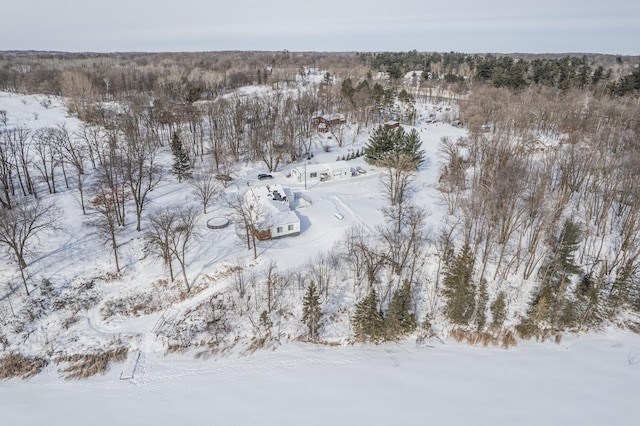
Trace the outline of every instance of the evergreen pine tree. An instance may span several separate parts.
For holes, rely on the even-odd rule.
[[[385,126],[378,126],[372,133],[369,139],[369,143],[364,147],[363,152],[366,161],[370,164],[381,165],[389,162],[389,160],[396,160],[402,157],[410,160],[405,162],[409,168],[414,169],[424,162],[425,151],[421,149],[422,144],[419,135],[414,128],[408,135],[401,126],[393,130]],[[402,164],[398,160],[394,164]]]
[[[601,65],[595,69],[591,78],[591,84],[595,85],[599,83],[604,77],[604,71],[605,73],[604,67]]]
[[[616,316],[626,307],[627,307],[632,299],[632,290],[634,286],[634,268],[633,263],[629,261],[624,265],[618,269],[616,277],[610,287],[609,294],[607,298],[607,313],[610,318],[614,318]]]
[[[570,220],[564,222],[563,230],[558,241],[557,256],[552,261],[552,268],[563,274],[576,274],[581,272],[580,267],[576,265],[574,253],[578,248],[582,237],[580,229],[578,225]]]
[[[174,157],[174,161],[172,170],[174,174],[178,177],[179,182],[191,176],[191,165],[182,143],[176,131],[172,136],[172,153]]]
[[[556,243],[556,247],[539,272],[540,280],[540,286],[534,295],[525,319],[518,326],[519,333],[526,337],[538,334],[543,329],[550,328],[556,330],[576,326],[579,318],[578,313],[579,307],[576,303],[575,296],[568,291],[571,285],[571,277],[578,273],[582,270],[576,265],[574,254],[578,247],[581,239],[581,232],[579,226],[568,219],[563,225],[563,229]]]
[[[394,133],[393,129],[388,128],[385,126],[378,126],[372,133],[369,139],[369,143],[365,146],[364,150],[365,160],[371,164],[375,164],[385,159],[386,155],[393,150],[393,139]]]
[[[450,265],[446,266],[443,282],[443,294],[446,300],[446,304],[444,310],[445,315],[453,324],[460,325],[469,325],[475,310],[475,286],[472,280],[474,260],[469,245],[465,244],[458,254],[453,259]]]
[[[200,100],[202,95],[202,90],[198,87],[190,83],[188,83],[185,91],[184,98],[184,102],[189,105],[193,105],[196,101]]]
[[[400,151],[403,154],[409,155],[415,165],[415,167],[419,167],[424,161],[425,151],[421,149],[422,145],[419,135],[416,130],[417,129],[413,129],[407,134],[403,135],[402,143]]]
[[[480,281],[478,288],[476,302],[475,324],[478,331],[482,331],[485,327],[487,319],[486,312],[489,298],[487,290],[487,282],[483,277]]]
[[[492,318],[491,327],[496,330],[500,329],[506,319],[507,311],[506,297],[504,292],[500,291],[490,306],[490,310]]]
[[[375,341],[381,339],[384,335],[384,317],[378,309],[378,297],[375,289],[372,289],[364,299],[357,303],[353,319],[352,320],[356,338],[362,341],[370,339]]]
[[[394,340],[404,334],[412,332],[416,327],[416,319],[415,315],[412,311],[412,306],[411,287],[409,281],[405,280],[402,286],[395,290],[388,308],[385,320],[386,339]]]
[[[342,84],[341,91],[342,96],[346,98],[349,102],[353,104],[353,97],[355,93],[355,89],[352,82],[351,78],[346,78],[343,82]]]
[[[598,275],[594,277],[589,274],[585,274],[577,285],[574,292],[576,321],[580,327],[585,327],[593,328],[599,326],[605,318],[605,308],[604,304],[605,296],[605,279],[604,270]]]
[[[266,311],[268,310],[263,310],[260,316],[259,322],[260,320],[260,325],[264,328],[267,334],[270,334],[270,330],[273,325],[268,312]]]
[[[320,296],[313,281],[312,281],[308,288],[303,300],[303,316],[302,321],[308,328],[308,336],[311,341],[316,342],[318,338],[321,318],[322,318],[322,312],[320,306]]]

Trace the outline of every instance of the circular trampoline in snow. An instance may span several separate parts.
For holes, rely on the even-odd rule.
[[[210,219],[207,222],[207,227],[210,229],[221,229],[227,227],[231,221],[227,218],[223,217],[215,217]]]

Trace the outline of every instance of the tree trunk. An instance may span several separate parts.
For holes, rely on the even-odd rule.
[[[24,273],[24,269],[22,266],[20,269],[21,275],[26,292],[27,296],[31,295],[30,294],[27,283],[26,278]],[[20,259],[22,263],[24,260]],[[13,311],[13,308],[12,309]]]
[[[117,244],[114,233],[113,235],[112,233],[112,246],[114,253],[115,262],[117,274],[118,273],[120,272],[119,260],[117,248]]]

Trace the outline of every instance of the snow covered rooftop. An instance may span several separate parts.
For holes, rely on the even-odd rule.
[[[299,222],[299,218],[290,208],[289,200],[291,194],[281,185],[276,183],[263,186],[252,187],[249,191],[252,195],[252,199],[263,207],[265,214],[269,216],[269,220],[273,225],[287,223]]]
[[[349,163],[341,160],[331,163],[309,164],[301,166],[297,166],[296,169],[301,173],[306,170],[307,173],[316,173],[329,172],[332,170],[346,169],[350,169]]]

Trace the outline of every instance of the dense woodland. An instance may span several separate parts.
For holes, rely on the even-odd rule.
[[[298,312],[306,331],[294,336],[322,342],[322,328],[332,321],[350,321],[354,340],[394,340],[415,331],[421,340],[439,334],[433,323],[445,323],[449,334],[472,341],[514,343],[514,336],[543,338],[612,324],[638,329],[640,306],[640,58],[599,55],[469,55],[461,53],[306,53],[266,52],[77,54],[28,52],[0,52],[0,91],[66,96],[69,111],[83,121],[82,129],[74,133],[61,126],[34,131],[23,126],[3,131],[7,116],[0,110],[0,244],[20,271],[25,300],[17,318],[3,317],[0,346],[11,347],[9,333],[27,333],[31,321],[52,311],[71,291],[29,281],[29,249],[41,232],[56,231],[56,206],[39,196],[70,188],[78,192],[84,214],[94,216],[91,225],[109,240],[118,273],[118,235],[132,213],[151,250],[164,261],[172,282],[181,276],[180,296],[192,292],[185,265],[196,213],[192,208],[164,211],[149,218],[148,230],[141,227],[151,192],[169,172],[197,192],[203,211],[223,192],[223,183],[214,177],[231,175],[238,162],[262,162],[269,172],[313,155],[312,144],[316,128],[311,119],[316,113],[344,113],[354,132],[347,134],[342,126],[329,127],[338,145],[363,132],[371,134],[364,158],[385,170],[381,185],[390,203],[382,212],[387,221],[373,233],[353,228],[337,247],[294,273],[280,271],[274,263],[257,275],[238,264],[233,269],[234,284],[227,294],[196,308],[204,313],[167,332],[174,345],[203,344],[222,349],[237,337],[234,329],[244,316],[251,319],[255,345],[277,337],[290,312]],[[414,180],[423,158],[417,133],[377,127],[389,117],[413,125],[416,102],[440,98],[450,101],[469,136],[456,140],[442,139],[440,149],[444,159],[438,189],[448,213],[438,229],[427,229]],[[252,248],[250,216],[236,200],[227,200],[245,229],[247,247]],[[348,287],[357,303],[336,302],[331,291]],[[270,85],[270,94],[242,94],[241,87]],[[166,151],[174,157],[171,169],[164,170],[157,159]],[[148,310],[166,309],[168,301],[145,299]],[[527,311],[515,313],[510,302],[526,299]],[[125,307],[110,305],[108,316],[129,311]],[[74,295],[81,305],[95,303]],[[260,298],[250,299],[260,286]]]

